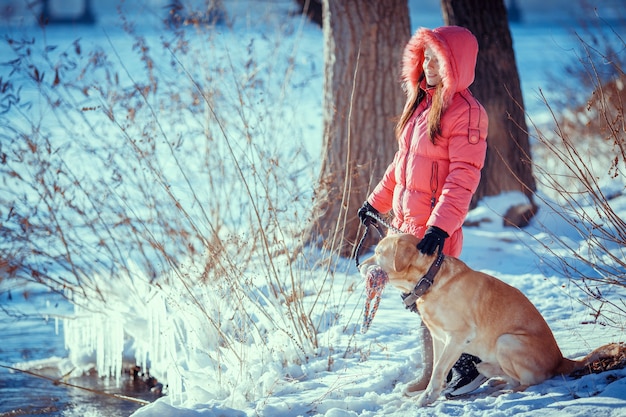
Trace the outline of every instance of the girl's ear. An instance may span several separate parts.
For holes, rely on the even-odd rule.
[[[395,248],[394,253],[393,266],[395,271],[399,272],[403,271],[410,266],[416,254],[417,250],[415,243],[412,239],[406,239],[398,238],[394,243]]]

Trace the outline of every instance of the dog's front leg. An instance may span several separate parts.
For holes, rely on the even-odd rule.
[[[434,365],[431,379],[425,391],[419,397],[417,401],[420,406],[426,406],[431,404],[437,400],[443,389],[445,384],[447,374],[463,352],[461,348],[459,348],[460,344],[453,340],[448,341],[447,344],[443,345],[443,349],[440,348],[442,344],[442,340],[435,340],[434,347]]]

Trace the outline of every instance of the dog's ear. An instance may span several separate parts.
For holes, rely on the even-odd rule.
[[[415,244],[405,239],[398,239],[395,243],[395,250],[393,266],[395,271],[399,272],[405,270],[412,262],[417,250]]]

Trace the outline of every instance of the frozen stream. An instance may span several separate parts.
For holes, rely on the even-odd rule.
[[[27,365],[29,371],[53,379],[61,378],[55,361],[68,355],[64,345],[62,321],[54,318],[72,313],[72,307],[58,295],[44,292],[31,293],[25,298],[23,291],[9,293],[5,291],[0,294],[0,334],[2,338],[0,345],[0,365],[22,368]],[[114,417],[127,417],[142,405],[140,404],[60,384],[55,384],[49,380],[0,367],[0,417],[17,416]],[[65,381],[71,384],[97,391],[128,396],[149,401],[156,399],[143,382],[134,384],[128,376],[123,377],[120,385],[116,386],[115,381],[92,376],[85,376]]]

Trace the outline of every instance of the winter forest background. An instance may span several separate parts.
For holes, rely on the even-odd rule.
[[[186,2],[188,23],[167,19],[170,1],[92,2],[95,25],[63,24],[39,27],[29,5],[39,10],[37,3],[0,0],[0,328],[7,344],[0,348],[0,363],[76,385],[91,384],[84,376],[97,374],[95,392],[86,398],[80,389],[49,385],[37,399],[22,388],[29,375],[11,385],[16,374],[0,368],[0,416],[38,414],[73,416],[126,416],[135,411],[100,410],[104,391],[139,397],[152,403],[134,412],[138,416],[249,416],[460,415],[584,415],[591,412],[625,416],[626,373],[622,370],[565,381],[551,380],[523,393],[441,402],[426,410],[417,410],[401,394],[402,387],[412,380],[421,360],[416,319],[400,307],[393,289],[388,289],[370,332],[359,334],[365,287],[350,258],[340,255],[333,246],[303,246],[302,234],[312,216],[322,156],[324,63],[322,29],[300,16],[294,1],[223,1],[227,20],[215,26],[203,11],[204,2]],[[521,289],[545,315],[567,357],[581,356],[601,343],[624,341],[626,208],[624,173],[625,140],[624,113],[624,2],[616,0],[574,6],[571,2],[518,1],[524,20],[511,26],[528,121],[539,210],[528,226],[518,229],[502,225],[508,207],[529,202],[525,193],[508,193],[483,199],[468,217],[463,258],[472,268],[491,273]],[[443,24],[438,1],[410,2],[411,30]],[[81,0],[49,1],[51,14],[72,20]],[[144,393],[121,389],[135,371]],[[34,341],[36,355],[21,346]]]

